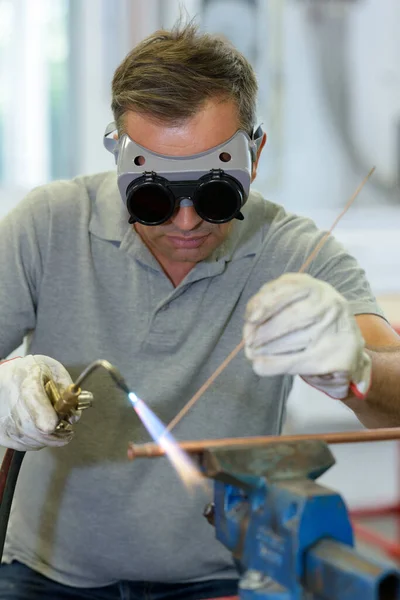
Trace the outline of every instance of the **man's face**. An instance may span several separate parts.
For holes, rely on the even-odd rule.
[[[237,110],[234,102],[213,100],[206,103],[194,117],[177,126],[169,126],[158,123],[143,115],[130,111],[125,114],[125,130],[129,137],[137,143],[156,153],[173,156],[188,156],[202,152],[220,144],[232,137],[239,128]],[[204,221],[197,213],[193,206],[178,208],[170,220],[159,226],[146,226],[137,222],[134,227],[156,258],[170,262],[180,262],[196,263],[205,259],[227,238],[233,222],[215,224]]]

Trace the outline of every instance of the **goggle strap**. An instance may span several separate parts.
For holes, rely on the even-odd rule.
[[[264,132],[262,128],[262,123],[255,128],[251,137],[251,141],[250,148],[251,153],[253,162],[255,162],[257,158],[257,154],[258,152],[263,138]]]
[[[103,144],[106,150],[110,152],[114,155],[116,164],[118,159],[118,139],[114,139],[114,134],[117,133],[117,128],[116,123],[113,121],[108,124],[104,133],[103,140]]]

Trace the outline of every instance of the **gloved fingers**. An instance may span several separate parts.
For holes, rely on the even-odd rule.
[[[340,333],[334,332],[328,330],[325,335],[321,336],[313,345],[304,352],[301,361],[296,365],[298,374],[302,376],[316,375],[317,376],[326,376],[326,378],[333,373],[342,372],[348,373],[349,379],[354,371],[360,355],[362,351],[362,347],[359,340],[353,331]]]
[[[20,440],[15,440],[20,446],[22,450],[30,449],[28,450],[39,450],[46,447],[62,447],[68,444],[71,440],[74,434],[71,431],[68,435],[58,436],[50,436],[36,439],[25,436],[21,437]],[[10,436],[10,439],[15,439],[15,436]]]
[[[318,341],[339,317],[343,309],[342,304],[326,304],[322,303],[315,312],[307,317],[307,306],[299,314],[297,319],[297,309],[293,315],[292,307],[286,308],[280,313],[261,325],[255,325],[251,323],[246,323],[243,330],[243,335],[248,352],[248,357],[252,358],[260,354],[272,354],[277,355],[305,351]]]
[[[29,355],[14,361],[10,361],[1,366],[2,386],[0,390],[0,445],[21,450],[37,449],[47,446],[62,446],[68,443],[73,437],[71,425],[64,429],[57,429],[60,420],[45,390],[45,385],[48,379],[52,379],[61,391],[71,384],[71,379],[64,367],[49,357]],[[71,421],[75,422],[80,416],[80,411],[76,411],[71,417]]]
[[[335,317],[334,312],[329,306],[328,310],[323,306],[312,314],[307,314],[306,310],[303,311],[293,310],[293,305],[291,305],[262,324],[256,325],[252,323],[246,322],[243,330],[243,335],[246,345],[255,352],[268,353],[281,353],[287,351],[299,351],[305,348],[316,339],[319,337],[326,327],[326,321],[332,322]]]
[[[6,431],[2,428],[0,431],[0,446],[6,448],[10,448],[19,451],[26,451],[28,447],[30,451],[31,450],[38,450],[44,447],[44,444],[39,443],[37,440],[29,440],[29,446],[27,446],[26,442],[29,438],[25,438],[25,444],[23,439],[19,437],[14,435],[14,433],[6,434]]]
[[[364,341],[348,303],[330,284],[317,280],[306,274],[286,274],[267,284],[248,303],[245,325],[243,331],[246,356],[253,362],[253,369],[259,376],[273,376],[286,374],[303,376],[307,382],[335,398],[344,398],[348,396],[350,387],[360,398],[367,393],[371,378],[371,370],[368,362],[369,358],[364,351]],[[363,354],[368,357],[363,360]]]
[[[313,291],[309,287],[296,285],[290,280],[284,280],[285,276],[282,276],[277,279],[266,284],[250,299],[246,306],[245,317],[246,321],[256,324],[262,323],[278,312],[282,311],[286,307],[294,304],[309,297]]]
[[[73,383],[71,376],[62,364],[50,357],[39,355],[35,355],[36,362],[41,365],[43,369],[48,375],[55,382],[61,393]],[[72,409],[71,414],[67,417],[67,421],[72,425],[79,421],[82,414],[82,410]],[[79,402],[87,405],[88,397],[93,398],[92,394],[89,392],[82,391],[79,397]]]
[[[6,420],[0,425],[0,445],[22,451],[24,451],[28,448],[31,450],[38,450],[44,447],[49,446],[57,447],[66,445],[72,438],[74,434],[72,431],[61,431],[51,435],[41,434],[36,430],[30,432],[30,434],[17,429],[9,422]]]
[[[245,341],[246,355],[250,360],[260,355],[279,355],[289,353],[304,351],[312,339],[312,326],[298,330],[295,330],[281,336],[273,337],[271,333],[260,329],[264,326],[256,326],[248,323],[244,325],[243,336]]]
[[[303,375],[301,376],[304,381],[313,387],[322,391],[331,397],[337,399],[343,399],[347,397],[349,393],[350,373],[347,371],[338,371],[333,373],[317,375]]]
[[[308,383],[312,386],[326,393],[332,397],[338,399],[347,397],[349,392],[350,375],[350,371],[341,371],[309,376],[298,373],[301,368],[301,354],[294,354],[285,356],[275,357],[261,356],[253,360],[253,369],[256,374],[260,376],[276,376],[286,374],[294,375],[298,374]]]
[[[73,383],[68,371],[57,361],[50,357],[39,355],[32,356],[34,363],[30,375],[30,382],[24,382],[29,389],[29,396],[26,397],[26,407],[31,421],[34,427],[45,434],[51,434],[57,426],[59,421],[59,417],[55,411],[49,399],[45,390],[45,385],[48,379],[52,379],[59,389],[60,394]],[[78,421],[81,415],[81,411],[74,410],[68,420],[72,424]],[[37,369],[41,370],[39,375]],[[60,432],[56,432],[58,437]]]
[[[297,374],[296,365],[301,361],[302,353],[292,353],[294,354],[274,355],[260,355],[252,358],[252,366],[255,373],[260,376],[274,376],[288,374]]]
[[[82,410],[80,410],[72,409],[70,414],[67,418],[66,420],[72,425],[78,422],[81,417],[82,413]]]
[[[335,371],[328,374],[312,375],[302,375],[302,378],[309,384],[336,399],[345,399],[351,392],[362,400],[367,394],[370,388],[372,371],[371,362],[371,357],[364,351],[357,354],[359,360],[353,361],[353,365],[349,370]]]
[[[15,419],[19,417],[20,422],[24,424],[23,429],[26,430],[31,426],[34,430],[38,429],[41,433],[48,434],[52,433],[58,425],[59,419],[45,390],[44,383],[47,374],[41,365],[37,364],[29,370],[29,377],[25,377],[21,383],[19,396],[23,401],[19,400],[12,410]]]
[[[44,443],[43,446],[58,447],[62,447],[70,442],[74,435],[74,431],[65,431],[61,430],[53,434],[45,435],[41,436]]]
[[[37,450],[41,449],[45,447],[62,447],[70,442],[74,434],[73,432],[63,432],[63,433],[51,435],[45,435],[35,438],[31,437],[27,435],[22,435],[19,439],[15,434],[9,435],[10,439],[14,439],[16,442],[21,444],[22,448],[26,450],[27,446],[31,450]]]
[[[339,371],[347,371],[352,374],[356,367],[361,348],[359,340],[353,332],[339,334],[328,331],[303,351],[297,352],[288,352],[284,354],[266,354],[256,353],[250,348],[245,347],[245,354],[252,361],[254,371],[260,376],[272,376],[281,374],[302,375],[325,375]]]
[[[73,382],[70,375],[63,365],[57,361],[50,357],[41,355],[34,355],[33,358],[36,363],[41,367],[48,377],[52,379],[56,383],[60,390],[60,392],[64,391],[67,387],[71,385]]]

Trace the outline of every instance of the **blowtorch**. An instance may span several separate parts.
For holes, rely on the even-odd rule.
[[[85,379],[94,371],[99,368],[106,369],[118,387],[129,395],[130,391],[119,370],[106,360],[97,360],[89,365],[78,377],[75,382],[61,392],[53,380],[48,379],[45,383],[45,390],[60,420],[56,430],[65,430],[71,428],[70,420],[76,412],[89,408],[92,404],[93,396],[90,392],[82,391],[81,386]],[[21,467],[25,452],[11,449],[7,449],[0,468],[0,563],[2,556],[11,506],[18,476]]]

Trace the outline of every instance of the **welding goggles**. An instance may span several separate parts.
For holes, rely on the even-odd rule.
[[[239,130],[227,141],[204,152],[189,156],[167,156],[155,153],[138,144],[125,133],[117,140],[113,137],[116,132],[115,124],[111,122],[104,133],[104,147],[115,155],[119,191],[130,215],[130,223],[138,222],[150,226],[160,225],[166,222],[172,217],[179,206],[193,206],[203,220],[213,223],[225,223],[235,218],[243,220],[241,210],[249,195],[253,163],[262,140],[263,132],[260,126],[250,137],[244,130]]]

